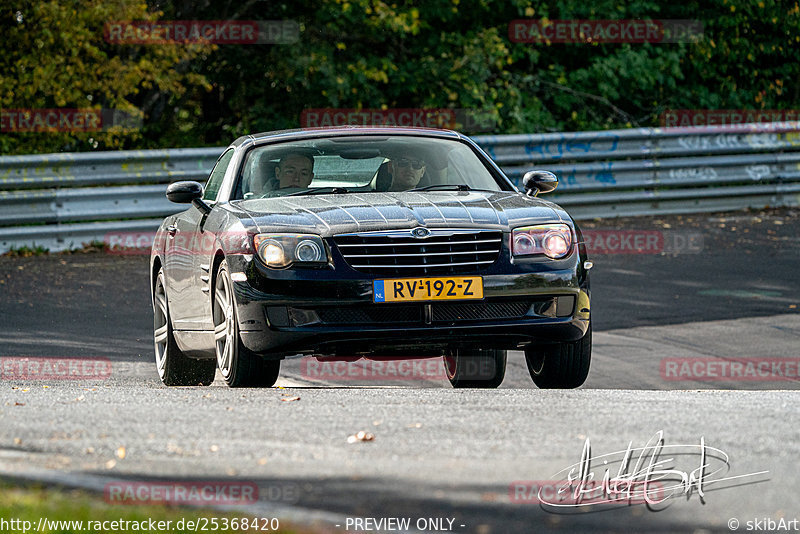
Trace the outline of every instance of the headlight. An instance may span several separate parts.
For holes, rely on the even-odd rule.
[[[321,237],[316,235],[296,234],[259,234],[254,237],[254,246],[259,256],[268,267],[281,268],[294,264],[315,264],[328,262],[328,257]]]
[[[571,228],[565,224],[550,224],[517,228],[512,231],[511,247],[513,256],[523,256],[539,254],[543,254],[553,259],[559,259],[569,255],[572,249],[573,240]]]

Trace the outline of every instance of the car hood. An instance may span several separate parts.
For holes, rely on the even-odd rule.
[[[259,232],[289,231],[294,232],[310,232],[325,236],[347,233],[392,229],[403,229],[424,226],[431,228],[487,228],[503,230],[523,224],[536,224],[562,221],[558,213],[563,213],[555,204],[513,192],[443,191],[420,192],[326,194],[234,201],[231,206],[242,210],[255,224]]]

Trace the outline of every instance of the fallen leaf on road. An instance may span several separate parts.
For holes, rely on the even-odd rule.
[[[347,442],[351,444],[361,441],[361,442],[374,441],[375,437],[373,434],[365,431],[360,431],[353,435],[352,435],[347,438]]]
[[[210,451],[213,452],[218,452],[219,450],[219,446],[217,445],[213,445],[210,447]]]
[[[267,458],[261,458],[257,461],[258,465],[265,465],[267,462]]]
[[[123,445],[116,450],[115,454],[120,460],[125,458],[126,456],[126,449]]]
[[[282,397],[280,400],[284,402],[291,402],[300,400],[300,398],[299,396],[296,396],[292,397]]]
[[[22,441],[21,438],[16,437],[13,441],[15,445],[21,445]]]
[[[420,423],[414,423],[406,426],[408,427],[406,428],[421,428],[422,426],[422,424]]]
[[[14,406],[25,406],[25,403],[15,402]]]
[[[105,464],[105,468],[108,469],[113,469],[116,465],[116,461],[112,459],[113,460],[108,460]]]

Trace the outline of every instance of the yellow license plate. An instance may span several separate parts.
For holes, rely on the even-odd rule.
[[[483,291],[482,278],[478,276],[472,277],[449,277],[388,279],[374,280],[374,302],[379,303],[384,302],[415,301],[483,299]]]

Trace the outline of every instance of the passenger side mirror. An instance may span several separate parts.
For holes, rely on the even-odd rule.
[[[534,170],[526,173],[523,177],[522,183],[527,195],[532,196],[536,196],[540,193],[548,193],[556,189],[558,183],[558,179],[554,173],[542,170]]]

